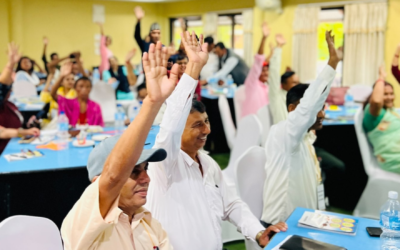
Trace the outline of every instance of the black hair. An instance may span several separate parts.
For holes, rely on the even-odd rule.
[[[197,112],[202,113],[206,112],[206,108],[204,104],[201,102],[195,99],[193,99],[192,102],[192,106],[190,112],[191,113]]]
[[[138,92],[143,89],[146,89],[146,83],[145,82],[143,83],[139,85],[138,84],[137,91]]]
[[[22,56],[24,57],[21,57],[17,65],[17,67],[15,71],[15,72],[22,71],[20,70],[24,71],[21,66],[21,63],[23,59],[27,59],[31,61],[32,66],[31,67],[28,71],[29,75],[30,73],[31,75],[34,70],[34,64],[33,60],[32,60],[28,57],[26,56]]]
[[[183,59],[187,59],[189,58],[185,55],[181,54],[179,54],[176,59],[176,61],[185,60]]]
[[[92,87],[92,83],[90,79],[91,78],[85,77],[87,76],[83,76],[81,77],[75,81],[74,86],[75,89],[76,87],[78,82],[81,81],[89,81]]]
[[[281,84],[287,84],[287,80],[296,73],[293,71],[288,71],[284,73],[281,77]]]
[[[58,56],[58,53],[54,53],[56,52],[52,53],[51,53],[50,57],[52,61],[54,56]]]
[[[365,108],[370,101],[370,99],[372,95],[372,92],[363,104],[363,109],[365,109]],[[394,91],[393,85],[390,83],[386,81],[384,81],[384,86],[390,86]],[[376,83],[372,86],[372,89],[374,90]]]
[[[209,36],[205,38],[204,41],[205,43],[212,44],[214,43],[214,41],[213,37]]]
[[[224,44],[222,42],[218,42],[215,46],[215,47],[219,47],[221,49],[225,49],[226,48]]]
[[[298,84],[290,89],[287,94],[286,100],[286,104],[287,108],[288,108],[290,104],[294,104],[300,100],[304,95],[305,91],[308,89],[309,85],[310,84]]]

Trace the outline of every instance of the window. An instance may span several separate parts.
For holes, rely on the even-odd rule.
[[[171,18],[170,21],[170,34],[171,40],[174,44],[175,47],[178,51],[181,42],[181,38],[180,35],[182,31],[179,19],[177,18]],[[186,22],[186,26],[187,26],[189,31],[195,31],[197,35],[198,34],[202,34],[203,32],[203,23],[201,19],[201,16],[191,16],[189,17],[185,17]]]
[[[327,46],[326,47],[325,32],[327,30],[331,30],[335,36],[335,45],[337,48],[344,45],[343,21],[344,19],[344,8],[335,8],[333,9],[321,9],[320,14],[320,21],[318,29],[318,54],[317,67],[317,71],[319,74],[326,65],[329,58],[329,52]],[[337,73],[334,81],[332,85],[334,87],[340,87],[342,84],[342,79],[343,65],[342,60],[338,65],[336,71]]]

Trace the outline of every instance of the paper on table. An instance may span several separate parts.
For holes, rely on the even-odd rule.
[[[281,242],[272,249],[273,250],[279,250],[281,246],[293,236],[294,235],[290,235],[287,237]]]
[[[5,155],[4,156],[5,159],[10,162],[13,161],[24,160],[32,158],[40,157],[44,155],[41,152],[37,151],[30,151],[28,152],[24,152],[11,154]]]
[[[49,142],[54,139],[54,136],[45,136],[41,135],[40,137],[35,139],[35,140],[31,142],[31,144],[36,145],[44,144]]]

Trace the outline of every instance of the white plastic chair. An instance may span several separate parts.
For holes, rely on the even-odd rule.
[[[273,122],[271,114],[269,109],[269,105],[266,105],[262,107],[257,111],[257,116],[261,123],[263,128],[262,138],[261,141],[261,145],[264,147],[267,140],[270,128],[273,124]]]
[[[56,225],[49,219],[40,217],[26,216],[19,215],[10,217],[4,220],[0,224],[0,248],[10,250],[62,250],[63,248],[60,233]]]
[[[246,86],[242,85],[238,87],[234,95],[233,101],[234,99],[234,104],[236,120],[236,124],[239,124],[239,122],[241,119],[242,110],[242,106],[246,98],[245,93],[245,87]]]
[[[102,81],[100,81],[95,84],[94,84],[90,93],[90,99],[96,102],[100,105],[102,110],[102,114],[104,122],[113,122],[114,120],[114,116],[116,112],[116,100],[115,91],[112,87],[112,86]]]
[[[371,94],[372,92],[372,88],[371,86],[361,85],[353,85],[348,89],[347,93],[353,96],[355,102],[362,103],[364,103]]]
[[[388,191],[396,191],[400,194],[400,175],[398,174],[389,172],[384,170],[379,167],[377,160],[373,153],[373,148],[369,143],[366,134],[363,129],[362,125],[363,117],[363,109],[359,109],[355,116],[355,128],[359,146],[365,171],[369,178],[367,184],[355,209],[353,214],[356,216],[366,217],[368,218],[379,219],[380,211],[380,207],[385,203],[388,198]]]
[[[227,99],[225,95],[220,95],[219,97],[218,104],[221,117],[227,143],[231,151],[233,147],[236,130],[231,114],[229,104]]]
[[[27,81],[18,81],[13,83],[12,89],[14,97],[18,98],[23,97],[30,97],[37,96],[36,86],[32,83]]]
[[[266,159],[265,149],[259,146],[253,146],[246,151],[241,155],[237,161],[236,176],[236,180],[238,192],[241,199],[243,201],[247,204],[254,215],[260,220],[262,215],[263,209],[263,188],[266,177],[265,169]],[[247,250],[254,249],[260,249],[260,247],[254,242],[246,239],[245,242]]]

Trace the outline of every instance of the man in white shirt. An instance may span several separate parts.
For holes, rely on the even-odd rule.
[[[154,148],[164,148],[167,152],[167,159],[161,163],[152,163],[149,167],[149,172],[152,182],[149,188],[148,200],[146,206],[152,213],[155,218],[159,220],[167,232],[174,248],[178,250],[194,249],[203,250],[222,250],[221,224],[222,220],[229,220],[240,230],[245,237],[258,242],[259,246],[264,246],[268,243],[270,238],[275,232],[286,231],[287,225],[283,222],[265,229],[251,212],[247,205],[236,196],[229,193],[220,168],[214,160],[206,154],[199,151],[204,145],[210,132],[210,124],[203,104],[192,99],[200,71],[208,59],[207,44],[199,45],[193,33],[191,37],[187,31],[186,37],[181,37],[189,59],[186,70],[175,90],[166,103],[167,107]]]
[[[204,84],[203,85],[207,83],[207,79],[213,76],[218,70],[218,63],[219,63],[217,55],[213,52],[215,46],[214,44],[214,40],[211,36],[204,38],[204,42],[208,44],[207,50],[209,55],[208,61],[201,71],[200,76],[201,79],[200,84]]]
[[[278,221],[286,220],[296,207],[302,207],[314,209],[323,208],[324,203],[323,186],[321,188],[321,170],[312,145],[315,139],[315,135],[309,130],[317,130],[322,128],[322,123],[324,116],[324,104],[335,76],[335,70],[337,65],[340,60],[340,54],[335,50],[333,38],[329,32],[325,32],[330,55],[329,63],[325,68],[311,85],[300,84],[289,90],[286,103],[289,114],[287,120],[282,121],[272,127],[266,144],[267,162],[265,167],[267,176],[264,187],[264,206],[262,220],[267,223],[274,223]],[[321,197],[317,200],[317,194]]]

